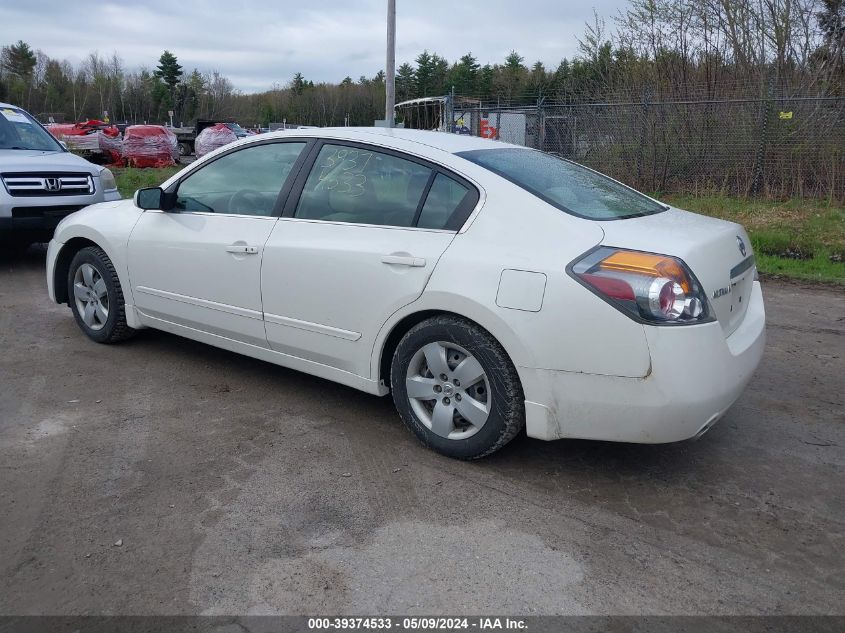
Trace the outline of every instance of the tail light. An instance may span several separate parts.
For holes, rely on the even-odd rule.
[[[698,281],[682,260],[671,256],[607,247],[599,247],[575,262],[570,267],[571,274],[589,289],[634,319],[656,324],[700,323],[713,319],[709,316],[706,297]]]

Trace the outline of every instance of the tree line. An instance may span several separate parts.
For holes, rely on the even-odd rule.
[[[715,99],[734,96],[799,95],[845,96],[845,0],[633,0],[616,15],[606,19],[597,15],[585,27],[577,55],[548,69],[541,60],[530,64],[515,50],[500,62],[482,63],[470,51],[453,62],[428,49],[396,68],[396,101],[453,93],[503,105],[544,101],[579,102],[601,100]],[[56,59],[22,41],[4,46],[0,55],[0,100],[17,104],[44,120],[71,121],[108,116],[113,122],[168,122],[167,111],[174,111],[174,122],[190,123],[198,118],[239,120],[244,126],[280,122],[316,125],[368,125],[384,115],[384,72],[355,80],[349,75],[337,83],[313,82],[297,72],[290,81],[260,93],[245,94],[235,88],[230,80],[215,70],[183,69],[174,53],[165,50],[153,68],[128,69],[118,53],[107,57],[93,51],[79,64]]]

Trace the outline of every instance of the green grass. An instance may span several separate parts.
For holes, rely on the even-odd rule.
[[[118,187],[119,192],[123,198],[130,198],[134,195],[135,191],[141,188],[158,186],[171,176],[179,171],[182,167],[181,166],[156,169],[152,168],[112,168]]]
[[[732,198],[716,196],[700,197],[676,195],[670,195],[660,198],[675,206],[706,215],[736,222],[743,225],[749,233],[756,255],[758,268],[761,273],[799,279],[838,284],[845,284],[845,207],[817,200],[790,200],[783,202]]]
[[[845,207],[816,200],[792,200],[781,202],[710,196],[665,195],[660,198],[677,207],[706,215],[736,222],[743,225],[749,233],[757,259],[758,269],[764,274],[845,285]],[[157,186],[181,169],[181,166],[161,169],[113,169],[122,197],[131,197],[138,188]]]

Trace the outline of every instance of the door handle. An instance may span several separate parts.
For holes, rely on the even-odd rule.
[[[427,264],[425,259],[411,256],[391,255],[386,255],[381,258],[382,263],[393,265],[400,265],[412,267],[423,267]]]
[[[230,253],[241,254],[258,254],[260,248],[256,246],[242,245],[231,245],[226,248],[226,251]]]

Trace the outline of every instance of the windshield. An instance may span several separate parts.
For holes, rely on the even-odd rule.
[[[246,136],[250,134],[237,123],[225,123],[226,126],[236,134],[236,136]]]
[[[48,151],[62,151],[61,145],[34,119],[27,113],[18,109],[3,106],[0,110],[0,149]]]
[[[595,220],[610,220],[649,215],[664,211],[666,207],[635,191],[609,178],[575,163],[534,150],[518,148],[505,148],[501,149],[475,150],[456,154],[503,177],[563,211],[577,216]]]

